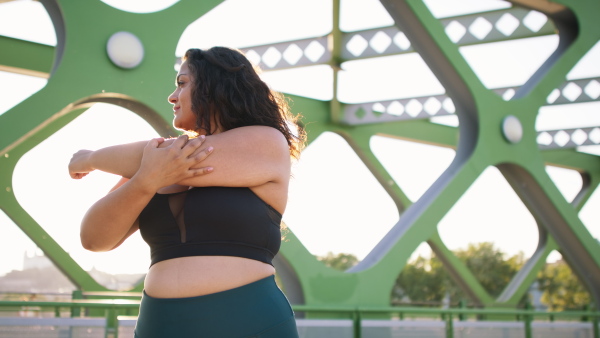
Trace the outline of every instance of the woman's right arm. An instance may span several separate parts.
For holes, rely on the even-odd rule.
[[[199,156],[191,156],[201,146],[202,142],[186,142],[187,138],[178,138],[167,147],[159,148],[163,140],[159,139],[152,140],[145,145],[142,150],[137,170],[128,181],[93,204],[83,218],[80,233],[82,245],[87,249],[93,251],[109,251],[121,244],[127,237],[137,230],[136,221],[140,213],[159,189],[189,178],[211,172],[212,168],[192,169],[194,165],[206,158],[210,152],[200,152]]]
[[[89,150],[80,150],[73,155],[69,164],[69,173],[72,179],[80,179],[84,177],[91,171],[98,170],[118,175],[127,178],[133,177],[140,167],[143,153],[148,141],[137,142],[112,146],[93,151]],[[183,135],[175,139],[169,139],[165,140],[160,138],[159,148],[163,148],[171,146],[175,141],[179,141],[178,145],[192,146],[198,149],[204,141],[204,135],[188,141],[188,135]],[[204,155],[197,152],[199,157]],[[208,149],[204,149],[205,154]]]
[[[90,171],[99,170],[119,175],[123,177],[130,178],[136,173],[141,161],[143,150],[148,141],[138,142],[113,146],[100,149],[95,151],[87,150],[80,150],[73,155],[69,164],[69,173],[72,179],[80,179],[86,176]]]
[[[81,223],[80,236],[82,245],[85,249],[96,252],[109,251],[117,247],[127,238],[138,229],[138,225],[137,221],[139,214],[151,199],[154,194],[149,190],[145,188],[143,183],[134,178],[129,180],[117,189],[115,189],[92,205],[88,210]]]

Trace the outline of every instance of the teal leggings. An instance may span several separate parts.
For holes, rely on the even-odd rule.
[[[168,338],[172,337],[183,338],[244,338],[248,337],[265,338],[297,338],[298,336],[294,315],[287,299],[275,283],[274,275],[241,287],[209,295],[186,298],[153,298],[144,293],[141,303],[139,316],[135,330],[135,338]]]

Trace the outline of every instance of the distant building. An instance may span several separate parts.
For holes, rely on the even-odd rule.
[[[35,254],[32,256],[24,253],[23,264],[23,270],[14,270],[0,277],[0,293],[25,293],[48,294],[70,294],[78,288],[44,255]],[[145,274],[121,274],[113,275],[105,272],[99,271],[94,268],[88,273],[102,285],[109,289],[118,291],[130,289],[141,281]]]
[[[34,269],[42,269],[52,267],[54,266],[52,262],[44,255],[39,255],[35,252],[32,257],[26,252],[24,253],[23,266],[23,270]]]
[[[539,289],[539,284],[536,280],[531,286],[529,289],[529,294],[531,298],[531,303],[534,309],[540,311],[544,311],[548,310],[548,306],[542,303],[541,299],[542,297],[543,292]]]

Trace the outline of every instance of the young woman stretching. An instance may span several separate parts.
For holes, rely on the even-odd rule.
[[[282,338],[298,336],[293,313],[287,300],[275,283],[272,260],[281,245],[280,222],[286,206],[292,156],[297,158],[304,143],[304,132],[290,114],[286,102],[280,94],[271,91],[259,77],[251,64],[239,51],[222,47],[214,47],[208,50],[190,49],[186,53],[176,79],[176,89],[168,98],[174,109],[173,126],[188,133],[176,139],[159,139],[110,147],[95,151],[81,150],[74,155],[68,167],[72,178],[78,179],[97,169],[124,177],[111,192],[93,205],[82,220],[81,241],[85,248],[94,251],[108,251],[117,247],[138,229],[151,250],[151,265],[146,277],[135,336],[140,338],[165,337],[273,337]]]

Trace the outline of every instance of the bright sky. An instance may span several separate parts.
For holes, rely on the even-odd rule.
[[[149,261],[147,248],[138,234],[111,253],[90,253],[80,247],[78,229],[80,220],[88,207],[108,190],[118,178],[104,173],[94,173],[79,182],[69,179],[66,168],[71,154],[80,149],[95,149],[114,144],[156,137],[157,133],[137,115],[116,106],[98,104],[25,155],[18,163],[13,181],[13,189],[22,206],[86,269],[96,268],[113,273],[141,273],[146,271]],[[399,219],[392,201],[341,137],[328,132],[306,149],[294,170],[289,205],[283,219],[312,253],[322,255],[329,251],[351,253],[363,258]],[[325,35],[331,30],[331,1],[315,0],[228,0],[187,28],[174,54],[180,55],[191,46],[203,48],[218,45],[241,47]],[[537,228],[532,217],[497,170],[490,167],[439,224],[440,235],[450,249],[464,248],[470,243],[491,241],[510,255],[522,251],[529,257],[537,245]],[[357,102],[436,94],[442,94],[444,90],[417,54],[409,54],[345,63],[340,74],[339,99],[346,102]],[[557,37],[551,36],[522,41],[460,48],[462,53],[487,87],[521,85],[550,54],[557,44]],[[378,157],[410,199],[416,201],[452,161],[454,150],[381,137],[373,137],[371,146]],[[50,20],[39,2],[22,0],[0,4],[0,34],[55,46],[56,40]],[[324,100],[332,98],[332,73],[325,65],[306,68],[264,73],[263,78],[276,90]],[[341,0],[341,29],[349,31],[392,25],[393,21],[377,0]],[[22,252],[35,253],[36,246],[0,211],[0,275],[22,267]],[[600,126],[599,103],[577,105],[577,110],[570,110],[567,120],[565,107],[544,107],[537,122],[537,130],[571,127]],[[45,86],[47,80],[0,72],[0,115]],[[427,4],[438,18],[505,6],[505,2],[493,0],[428,0]],[[582,186],[581,178],[575,171],[548,167],[548,172],[568,201],[572,200]],[[569,80],[600,75],[600,48],[599,44],[569,73]],[[579,215],[594,237],[600,238],[600,195],[597,191]],[[112,5],[131,6],[121,9],[139,11],[140,2],[150,10],[159,10],[171,4],[172,0],[141,1],[105,0]],[[235,22],[244,29],[232,31],[229,22]],[[426,254],[431,250],[422,244],[417,253]],[[585,151],[600,153],[597,146]],[[262,13],[255,8],[270,8]],[[310,15],[311,25],[305,24]]]

